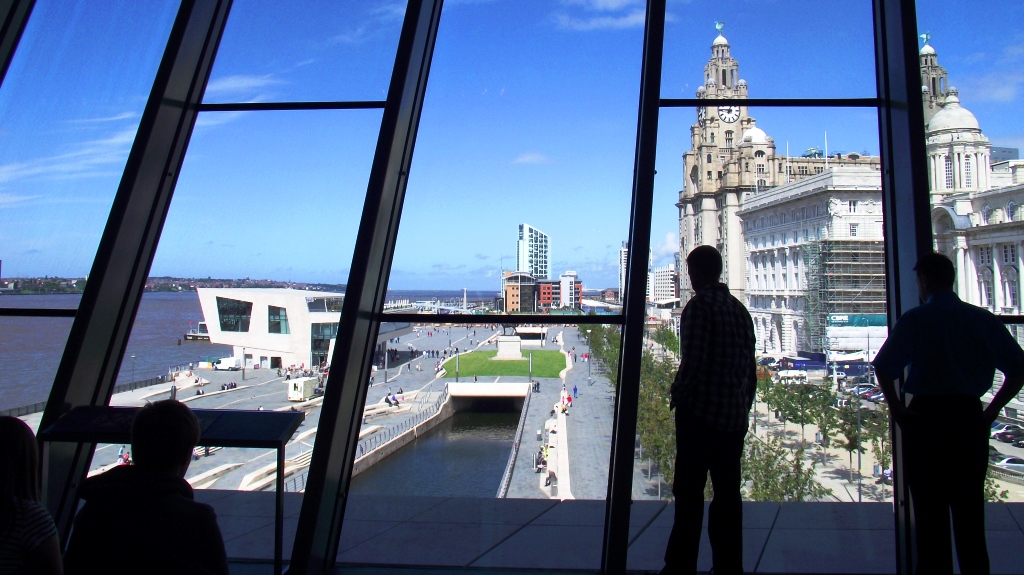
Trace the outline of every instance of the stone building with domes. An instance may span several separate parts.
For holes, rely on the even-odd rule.
[[[836,234],[844,238],[859,231],[859,243],[872,242],[872,250],[881,254],[881,228],[870,221],[869,206],[880,207],[880,158],[853,153],[827,155],[815,149],[797,157],[779,153],[773,138],[758,125],[745,104],[750,86],[740,77],[739,66],[719,26],[696,98],[735,100],[735,104],[711,104],[697,107],[695,123],[691,125],[691,149],[683,154],[684,186],[679,193],[680,281],[680,300],[683,305],[693,293],[685,269],[685,256],[697,245],[713,245],[723,254],[723,280],[734,295],[747,304],[756,323],[759,351],[794,354],[801,349],[820,349],[821,337],[805,319],[812,306],[807,300],[807,245]],[[833,206],[841,196],[844,208],[859,205],[861,212],[850,217]],[[872,300],[864,309],[874,311],[878,303]],[[885,272],[879,265],[870,275]],[[880,296],[884,306],[884,292],[871,294]]]
[[[684,185],[676,205],[679,211],[680,256],[683,261],[690,250],[699,245],[713,245],[722,253],[724,262],[723,280],[742,301],[746,289],[747,257],[739,212],[743,207],[746,198],[772,188],[820,174],[830,167],[860,166],[880,170],[880,158],[853,153],[828,157],[818,150],[798,156],[779,155],[774,139],[758,126],[744,103],[748,96],[748,83],[740,77],[739,63],[731,54],[731,46],[722,33],[722,25],[718,23],[719,34],[711,44],[711,56],[704,68],[703,83],[696,91],[696,99],[735,99],[735,104],[698,106],[695,123],[691,125],[691,149],[683,154]],[[692,292],[687,274],[680,272],[680,296],[684,304]]]

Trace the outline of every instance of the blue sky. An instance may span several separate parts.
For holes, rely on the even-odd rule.
[[[643,4],[632,0],[447,0],[443,14],[392,272],[391,288],[497,289],[500,270],[514,267],[517,224],[526,222],[551,235],[554,272],[575,269],[588,287],[617,286],[617,248],[627,236],[642,42]],[[71,2],[41,0],[0,93],[0,255],[3,277],[87,275],[176,8],[172,2]],[[381,111],[204,113],[197,123],[153,267],[153,275],[246,277],[318,282],[346,282]],[[713,3],[670,1],[666,32],[663,97],[693,97],[720,20],[752,97],[871,97],[875,92],[870,1],[835,3],[808,18],[808,3],[791,0],[725,0]],[[394,2],[297,2],[266,4],[236,0],[206,95],[207,102],[384,99],[404,8]],[[981,0],[968,10],[950,0],[919,1],[919,28],[927,32],[965,107],[974,112],[993,144],[1024,148],[1024,120],[1020,111],[1024,81],[1024,32],[1014,26],[1024,15],[1024,4]],[[873,110],[752,109],[751,114],[784,152],[787,142],[793,154],[828,141],[830,150],[879,152]],[[693,109],[665,109],[661,115],[652,240],[657,265],[670,261],[677,242],[677,198]]]

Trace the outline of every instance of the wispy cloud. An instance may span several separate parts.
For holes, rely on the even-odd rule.
[[[969,102],[997,102],[1004,103],[1016,101],[1019,97],[1024,86],[1024,73],[991,73],[979,76],[967,76],[956,86],[960,92],[962,101],[969,110]]]
[[[580,31],[585,31],[607,29],[623,29],[641,27],[645,24],[645,13],[641,10],[622,15],[579,17],[562,14],[555,14],[555,23],[565,29]]]
[[[539,164],[552,162],[553,161],[542,154],[535,152],[528,152],[519,155],[515,159],[511,160],[513,164]]]
[[[124,112],[113,116],[94,118],[88,118],[73,120],[71,120],[71,123],[78,124],[106,123],[138,118],[138,114],[134,112]]]
[[[19,195],[2,192],[0,192],[0,208],[6,207],[10,207],[37,199],[43,197],[38,195]]]
[[[674,260],[674,256],[679,250],[679,244],[677,234],[673,232],[667,232],[660,242],[652,242],[652,251],[655,262],[663,265],[669,263]]]
[[[343,31],[331,37],[330,41],[334,43],[357,44],[363,43],[376,36],[383,28],[392,26],[395,22],[400,21],[404,18],[406,10],[405,3],[392,2],[369,11],[366,20],[354,27]]]
[[[106,137],[82,142],[75,145],[73,150],[64,154],[5,164],[0,164],[0,185],[30,179],[66,180],[105,175],[109,174],[111,169],[123,163],[136,133],[136,127],[112,133]]]
[[[645,21],[645,10],[642,2],[638,0],[563,0],[562,4],[567,10],[556,12],[553,16],[555,24],[564,29],[582,31],[609,29],[622,29],[642,27]]]
[[[269,87],[286,83],[270,74],[264,75],[237,75],[227,76],[210,81],[207,86],[206,91],[207,96],[211,95],[215,96],[262,90]]]
[[[475,253],[475,258],[479,259],[484,260],[490,259],[490,256],[486,254],[481,253],[477,253],[476,255]]]

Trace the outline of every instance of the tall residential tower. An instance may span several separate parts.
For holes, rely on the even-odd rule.
[[[519,225],[519,233],[517,245],[517,271],[528,273],[536,279],[548,279],[551,267],[551,260],[549,236],[528,224],[524,223]]]

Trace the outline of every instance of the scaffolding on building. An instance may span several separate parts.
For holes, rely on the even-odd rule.
[[[832,314],[857,315],[886,314],[886,308],[884,245],[882,240],[874,240],[849,238],[819,240],[806,244],[804,248],[807,268],[807,329],[809,341],[821,352],[829,349],[828,333],[829,319]]]

